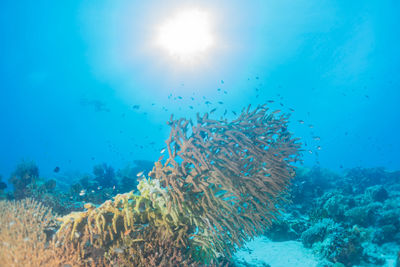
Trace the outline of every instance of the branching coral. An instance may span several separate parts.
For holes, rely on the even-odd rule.
[[[171,127],[170,138],[166,141],[169,157],[165,160],[160,159],[149,174],[150,179],[143,179],[138,186],[140,194],[129,193],[118,195],[97,208],[88,203],[86,212],[74,213],[60,219],[64,223],[58,233],[59,241],[65,244],[72,241],[80,249],[82,258],[92,257],[89,251],[104,249],[109,262],[118,262],[122,264],[143,266],[149,263],[150,258],[154,264],[168,263],[172,265],[171,259],[175,259],[175,263],[186,260],[185,264],[218,262],[220,256],[230,257],[235,250],[235,245],[240,247],[245,241],[265,230],[271,223],[278,211],[278,204],[284,200],[284,193],[294,174],[293,164],[298,158],[299,142],[287,131],[288,115],[277,116],[277,112],[269,113],[265,106],[260,106],[250,112],[250,106],[233,121],[209,119],[207,112],[202,118],[198,114],[196,126],[191,120],[182,119],[176,120],[171,119],[168,123]]]
[[[50,209],[43,206],[37,202],[31,199],[26,199],[14,202],[6,201],[0,201],[0,266],[13,266],[17,267],[22,266],[46,266],[50,267],[59,266],[78,266],[82,264],[78,254],[71,244],[61,247],[56,248],[54,242],[47,240],[52,227],[55,228],[55,218]]]

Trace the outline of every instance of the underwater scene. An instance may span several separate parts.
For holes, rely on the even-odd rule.
[[[173,0],[19,1],[3,0],[0,4],[0,267],[50,267],[209,266],[244,267],[344,267],[359,266],[400,267],[400,2],[393,0],[374,1],[260,0]]]

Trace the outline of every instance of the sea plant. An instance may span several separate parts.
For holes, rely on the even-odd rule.
[[[104,257],[111,263],[117,263],[124,266],[216,264],[221,263],[223,258],[230,258],[237,248],[243,245],[245,241],[263,232],[274,220],[280,209],[280,205],[285,199],[285,193],[295,172],[294,162],[298,160],[300,143],[287,129],[289,115],[279,115],[279,111],[269,112],[267,106],[259,106],[251,112],[249,105],[234,121],[222,120],[212,120],[207,113],[201,117],[197,115],[196,125],[191,120],[183,119],[174,120],[172,116],[168,124],[171,128],[170,135],[166,142],[168,154],[168,159],[160,158],[154,165],[153,170],[138,185],[138,193],[130,192],[118,195],[97,207],[92,204],[85,204],[86,211],[72,213],[59,219],[63,223],[57,235],[61,244],[73,243],[79,250],[83,260],[94,259],[94,251],[104,251]]]

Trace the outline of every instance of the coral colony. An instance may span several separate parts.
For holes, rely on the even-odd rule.
[[[251,111],[250,106],[233,121],[210,119],[207,113],[202,117],[198,115],[196,124],[187,119],[171,120],[167,124],[172,128],[167,143],[168,159],[158,159],[149,175],[140,180],[137,191],[119,194],[100,205],[86,203],[83,211],[70,213],[56,219],[49,209],[31,199],[5,204],[1,207],[7,217],[1,226],[0,259],[9,266],[16,262],[30,266],[164,266],[225,265],[235,250],[252,237],[261,234],[272,222],[279,210],[279,204],[286,199],[284,193],[295,173],[293,163],[297,160],[300,144],[287,130],[288,116],[269,113],[265,106],[260,106]],[[96,173],[104,175],[111,172],[107,166],[103,166],[107,173],[97,168]],[[19,180],[33,179],[39,175],[18,176]],[[14,246],[18,242],[25,242],[24,247]],[[31,229],[28,234],[24,233],[26,229]]]
[[[289,116],[278,111],[271,111],[265,106],[244,109],[233,121],[210,119],[211,112],[192,120],[171,118],[167,123],[171,128],[169,137],[158,161],[135,160],[133,165],[117,170],[106,164],[94,165],[92,173],[74,177],[45,179],[40,176],[39,169],[33,162],[23,161],[18,165],[8,181],[13,187],[12,191],[5,191],[7,184],[0,181],[0,266],[62,266],[248,266],[248,261],[237,255],[252,252],[249,246],[243,249],[245,242],[262,235],[275,245],[286,242],[296,242],[315,256],[320,266],[400,266],[399,246],[400,240],[400,172],[389,172],[381,168],[366,169],[358,168],[348,169],[342,175],[316,166],[310,169],[295,165],[300,160],[301,144],[288,130]],[[263,259],[252,260],[252,264],[267,265]],[[257,243],[260,248],[264,251],[266,243]]]
[[[181,265],[219,263],[220,258],[230,257],[235,250],[235,245],[240,246],[251,237],[261,233],[271,222],[278,210],[276,206],[283,198],[282,192],[288,185],[294,174],[294,168],[291,164],[296,160],[299,145],[286,129],[287,117],[269,115],[266,107],[262,106],[251,112],[248,108],[233,122],[210,120],[207,114],[197,118],[197,126],[187,119],[170,120],[171,132],[167,141],[168,159],[157,161],[148,178],[142,179],[138,185],[139,195],[131,192],[117,196],[98,207],[87,203],[85,212],[72,213],[60,219],[63,223],[57,234],[60,243],[72,243],[77,247],[83,258],[97,260],[94,251],[105,250],[106,262],[116,262],[128,265]]]

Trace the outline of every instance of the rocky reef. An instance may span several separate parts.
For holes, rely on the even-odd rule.
[[[274,241],[300,240],[306,248],[311,248],[321,260],[321,266],[337,266],[341,264],[345,266],[383,266],[388,258],[395,258],[400,246],[400,172],[389,172],[381,168],[373,168],[369,169],[361,168],[349,169],[340,175],[327,170],[317,167],[310,169],[299,169],[291,190],[292,203],[286,206],[286,211],[265,234]]]

